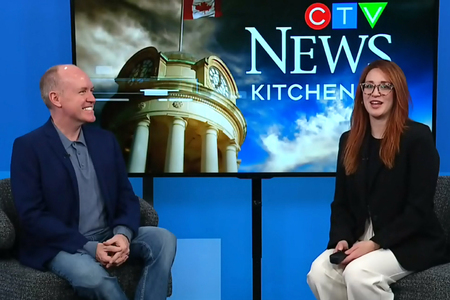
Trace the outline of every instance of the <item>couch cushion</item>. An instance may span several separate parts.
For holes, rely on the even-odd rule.
[[[395,295],[395,300],[410,300],[415,299],[420,300],[424,299],[441,300],[446,300],[450,299],[450,263],[442,265],[436,266],[421,272],[411,274],[395,283],[391,287]]]
[[[0,180],[0,209],[6,214],[13,225],[16,231],[16,236],[19,229],[19,222],[13,199],[11,188],[10,179],[4,179]]]
[[[0,281],[1,299],[10,299],[33,300],[39,299],[54,300],[63,300],[79,299],[75,294],[72,288],[67,281],[62,279],[51,272],[43,272],[32,269],[22,265],[16,259],[2,259],[0,262]],[[129,299],[134,299],[135,290],[141,274],[143,262],[138,261],[130,261],[119,267],[109,270],[110,274],[117,277]]]
[[[15,240],[15,231],[13,226],[11,222],[4,212],[0,209],[0,250],[6,250],[11,249],[13,245]]]
[[[434,201],[435,209],[438,218],[444,230],[447,242],[450,243],[450,217],[449,219],[450,211],[450,176],[440,176],[438,179]]]

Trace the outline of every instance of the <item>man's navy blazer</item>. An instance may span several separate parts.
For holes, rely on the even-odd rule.
[[[74,253],[81,249],[89,241],[78,231],[79,215],[79,196],[76,175],[68,155],[50,118],[43,126],[23,136],[16,139],[14,143],[11,164],[11,181],[13,197],[20,221],[19,260],[23,264],[36,269],[45,270],[45,265],[60,251]],[[132,189],[120,148],[113,134],[100,128],[83,125],[82,128],[89,153],[91,157],[97,176],[107,213],[107,222],[111,229],[119,225],[126,226],[132,230],[133,236],[137,235],[140,220],[139,201]]]

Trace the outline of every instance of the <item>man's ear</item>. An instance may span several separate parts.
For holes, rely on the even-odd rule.
[[[59,93],[55,91],[51,91],[49,94],[49,99],[51,103],[55,106],[59,108],[62,106],[60,101],[60,97]]]

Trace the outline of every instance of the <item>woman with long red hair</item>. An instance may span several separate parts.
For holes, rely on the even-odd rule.
[[[446,244],[444,234],[433,208],[433,201],[439,170],[439,155],[435,147],[432,134],[428,126],[408,119],[409,111],[410,97],[405,76],[399,66],[392,61],[379,60],[370,64],[364,69],[359,82],[359,88],[356,93],[350,129],[340,137],[334,199],[331,205],[331,225],[327,249],[313,263],[307,277],[307,281],[316,298],[322,300],[337,300],[341,299],[358,300],[385,300],[394,298],[390,285],[413,272],[422,270],[448,261]]]

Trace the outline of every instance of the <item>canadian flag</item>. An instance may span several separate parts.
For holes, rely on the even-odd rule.
[[[219,17],[222,15],[221,8],[221,0],[184,0],[184,19],[189,20],[201,18],[206,17]]]

